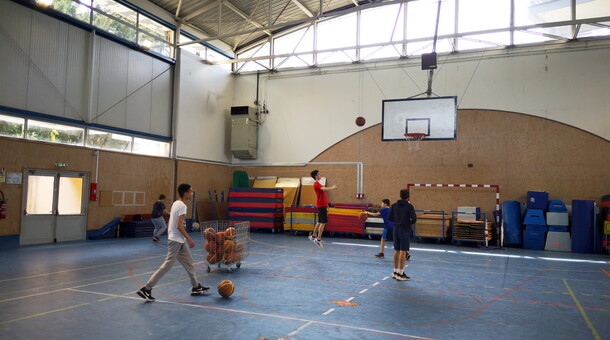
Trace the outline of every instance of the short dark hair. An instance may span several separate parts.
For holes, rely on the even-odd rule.
[[[403,189],[400,191],[400,195],[401,199],[405,200],[409,198],[410,197],[410,193],[408,189]]]
[[[180,184],[178,187],[179,198],[180,197],[182,198],[186,192],[187,192],[191,189],[191,185],[187,184]]]
[[[316,175],[317,176],[319,172],[319,170],[315,170],[311,171],[311,177],[315,179]]]
[[[388,199],[383,199],[382,202],[386,204],[388,207],[390,204],[390,200]]]
[[[162,193],[159,197],[159,200],[162,200],[166,198],[167,197],[163,194]]]

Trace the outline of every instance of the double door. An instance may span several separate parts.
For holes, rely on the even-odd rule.
[[[22,204],[24,208],[21,220],[21,228],[20,241],[21,245],[61,242],[80,240],[86,240],[86,226],[87,218],[86,214],[87,204],[88,173],[47,170],[26,169],[24,173]]]

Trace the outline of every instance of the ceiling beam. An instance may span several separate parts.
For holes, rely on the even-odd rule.
[[[315,15],[310,11],[298,0],[291,0],[295,5],[309,17],[313,17]]]
[[[234,32],[213,37],[206,38],[180,44],[178,45],[181,46],[205,42],[213,40],[220,40],[231,37],[267,30],[269,31],[286,27],[293,27],[296,25],[303,25],[317,20],[333,18],[349,14],[360,10],[364,10],[394,4],[405,3],[414,0],[389,0],[382,2],[378,2],[367,5],[362,5],[358,7],[353,7],[339,11],[326,13],[309,18],[300,19],[264,27],[251,30],[246,30],[238,32]]]
[[[218,6],[216,2],[212,0],[213,1],[209,1],[206,3],[202,3],[202,7],[196,10],[190,12],[189,14],[179,20],[183,23],[185,23],[203,14],[211,9]]]
[[[223,4],[240,16],[250,24],[260,29],[267,34],[267,35],[272,36],[272,32],[266,29],[262,29],[265,27],[263,25],[255,21],[251,20],[249,16],[234,5],[231,2],[227,1],[223,1]]]

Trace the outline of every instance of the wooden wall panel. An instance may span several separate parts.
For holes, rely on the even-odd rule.
[[[306,176],[311,169],[319,168],[328,179],[328,185],[337,184],[340,188],[329,194],[330,201],[343,203],[366,202],[378,204],[383,197],[394,201],[398,198],[400,189],[405,188],[408,183],[455,184],[491,184],[500,185],[500,200],[515,200],[525,203],[528,190],[540,190],[549,192],[550,198],[564,200],[569,205],[573,199],[588,199],[600,202],[602,196],[610,192],[610,142],[579,129],[549,120],[527,115],[499,111],[481,110],[459,110],[457,139],[450,141],[422,141],[418,151],[409,151],[407,142],[381,142],[381,125],[372,126],[335,144],[316,157],[312,162],[362,162],[364,169],[364,188],[365,198],[361,201],[355,198],[356,171],[354,166],[340,165],[320,165],[301,167],[258,167],[242,168],[251,176]],[[458,206],[481,206],[484,212],[491,214],[495,206],[495,190],[489,189],[412,188],[412,200],[417,209],[453,211]]]

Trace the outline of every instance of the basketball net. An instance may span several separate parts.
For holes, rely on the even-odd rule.
[[[425,138],[425,134],[423,133],[407,133],[403,135],[405,136],[405,138],[407,141],[409,146],[409,150],[419,150],[419,142]]]

